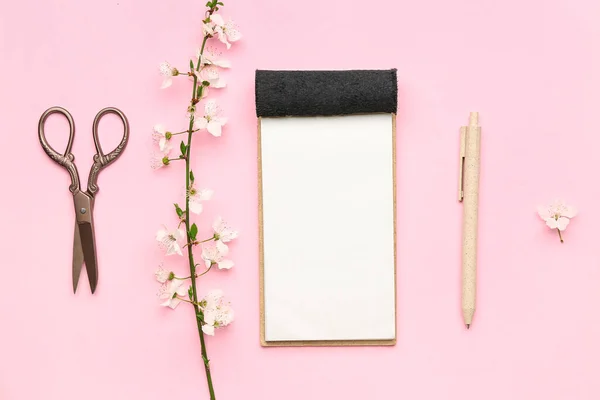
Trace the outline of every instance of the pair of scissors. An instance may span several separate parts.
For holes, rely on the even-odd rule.
[[[57,106],[48,109],[41,115],[38,126],[38,134],[41,145],[46,154],[55,162],[66,169],[70,175],[71,181],[69,189],[73,196],[75,213],[76,217],[74,230],[72,276],[74,293],[76,292],[82,267],[85,263],[92,294],[96,291],[98,280],[98,272],[93,212],[95,200],[95,196],[99,189],[97,183],[98,175],[101,170],[116,160],[121,154],[128,142],[129,134],[129,124],[127,118],[119,109],[108,107],[100,110],[93,121],[92,132],[96,153],[93,157],[93,164],[90,171],[86,191],[81,190],[78,171],[74,162],[75,158],[71,151],[75,134],[75,126],[72,115],[65,109]],[[98,128],[101,118],[108,114],[116,114],[122,121],[124,128],[123,138],[115,149],[108,154],[103,154],[98,135]],[[69,124],[69,138],[64,153],[57,152],[48,142],[45,135],[45,123],[48,117],[53,114],[61,114],[66,118]]]

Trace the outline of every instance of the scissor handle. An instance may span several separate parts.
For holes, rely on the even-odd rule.
[[[68,189],[74,194],[79,190],[80,185],[78,172],[74,162],[74,156],[71,152],[75,131],[75,127],[73,119],[70,113],[65,109],[58,106],[47,109],[41,116],[38,125],[38,134],[41,145],[46,154],[54,161],[58,164],[67,169],[71,178],[71,184]],[[47,118],[54,113],[63,115],[67,120],[69,124],[69,136],[66,148],[63,154],[58,153],[48,142],[45,135],[45,123]]]
[[[112,107],[107,107],[98,112],[94,120],[92,130],[95,147],[97,152],[94,156],[94,162],[92,166],[88,180],[88,192],[93,195],[97,193],[99,189],[97,185],[98,173],[104,168],[116,160],[121,154],[128,142],[129,134],[129,123],[124,113],[119,109]],[[124,133],[121,141],[113,151],[105,155],[101,146],[98,134],[98,129],[100,121],[105,114],[116,114],[122,121],[124,129]]]

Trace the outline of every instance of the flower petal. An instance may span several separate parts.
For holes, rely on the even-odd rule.
[[[160,151],[164,152],[167,148],[168,142],[166,138],[164,137],[162,137],[159,141],[159,147]]]
[[[184,238],[185,236],[185,231],[182,229],[176,229],[173,233],[177,240],[180,240]]]
[[[231,62],[225,59],[211,59],[210,62],[214,65],[223,68],[230,68],[231,66]]]
[[[215,121],[209,121],[207,125],[207,131],[211,134],[216,137],[220,137],[222,132],[222,127],[220,123]]]
[[[172,300],[168,299],[167,300],[159,304],[164,307],[169,307],[171,303],[171,301]]]
[[[194,125],[195,129],[199,129],[200,130],[205,129],[208,123],[207,119],[203,117],[199,117],[194,120]]]
[[[207,101],[204,108],[206,116],[212,117],[216,116],[218,109],[217,105],[216,100],[212,99],[212,100]]]
[[[181,286],[176,290],[177,295],[181,296],[185,296],[188,292],[188,290],[185,286]]]
[[[165,270],[166,269],[162,268],[162,265],[159,265],[159,266],[155,272],[155,276],[158,282],[163,283],[167,282],[168,278],[169,278],[170,272]]]
[[[163,89],[170,87],[172,84],[172,78],[168,77],[164,79],[163,80],[163,81],[160,88]]]
[[[181,302],[181,300],[177,298],[172,298],[170,301],[169,307],[172,309],[175,309]]]
[[[223,229],[225,225],[224,222],[223,218],[221,216],[217,216],[214,221],[212,227],[213,229],[216,233],[220,233]]]
[[[547,218],[545,221],[547,226],[551,228],[551,229],[555,229],[558,227],[558,223],[556,219],[554,218]]]
[[[198,194],[198,198],[202,201],[206,201],[211,199],[214,193],[214,191],[210,189],[202,189]]]
[[[552,217],[551,216],[550,210],[548,206],[538,206],[537,210],[538,214],[541,218],[545,220]]]
[[[575,207],[571,206],[565,206],[565,208],[562,214],[562,216],[569,218],[572,218],[576,216],[578,212],[578,211]]]
[[[217,265],[219,269],[229,269],[233,267],[234,266],[234,262],[231,260],[221,260]]]
[[[161,241],[168,235],[168,233],[166,229],[167,228],[163,226],[163,228],[157,231],[156,238],[156,240]]]
[[[189,209],[192,213],[197,214],[198,214],[202,213],[203,209],[203,206],[201,202],[197,201],[191,201],[190,199],[189,205]]]
[[[168,248],[166,255],[170,255],[177,254],[181,256],[183,255],[181,249],[181,248],[177,242],[172,242],[170,246]]]
[[[560,231],[564,231],[568,225],[570,221],[569,219],[564,217],[560,217],[557,221],[557,226]]]
[[[221,240],[217,240],[215,243],[215,245],[220,253],[225,254],[227,253],[229,249],[227,245],[222,241]]]
[[[240,40],[242,36],[240,31],[238,30],[236,25],[231,21],[230,21],[226,24],[225,28],[227,35],[229,41],[234,42]]]
[[[226,87],[226,82],[224,78],[220,77],[213,82],[215,83],[211,83],[211,86],[215,88],[222,88]]]
[[[214,332],[215,330],[213,325],[210,325],[206,324],[202,326],[202,331],[207,335],[214,336]]]
[[[219,123],[222,126],[224,126],[227,122],[228,121],[226,117],[216,117],[211,120],[215,122],[215,123]]]
[[[215,13],[210,16],[211,23],[212,22],[216,25],[222,26],[225,24],[224,20],[222,16],[216,13]]]

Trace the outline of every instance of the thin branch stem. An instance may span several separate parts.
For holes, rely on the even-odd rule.
[[[200,274],[197,274],[196,277],[199,277],[204,275],[209,272],[214,264],[212,262],[211,264],[206,271]]]
[[[562,235],[560,229],[557,229],[558,233],[561,243],[564,243],[564,241],[562,237]]]
[[[216,400],[213,386],[211,372],[208,359],[204,333],[202,330],[202,323],[198,315],[203,315],[198,306],[198,297],[196,281],[196,266],[192,249],[192,246],[187,246],[191,280],[192,294],[192,302],[196,319],[201,348],[202,359],[204,363],[207,382],[211,400]],[[190,112],[190,117],[189,126],[187,132],[188,133],[185,158],[186,162],[186,189],[190,188],[190,163],[192,135],[194,131],[194,114]],[[189,236],[190,226],[189,195],[186,195],[185,219],[187,243],[191,243],[192,241]],[[197,76],[194,75],[191,98],[190,102],[191,106],[195,106],[202,94],[203,87],[200,88],[198,97],[196,97],[197,85]],[[198,60],[199,65],[208,38],[206,35],[203,40]],[[215,9],[209,9],[210,16]]]
[[[177,294],[177,299],[178,299],[185,302],[195,305],[197,305],[197,304],[185,298],[178,295]]]
[[[189,134],[189,131],[187,130],[185,130],[183,131],[171,133],[173,136],[178,135],[185,134]],[[197,132],[201,129],[196,129],[192,130],[193,134],[195,132]]]

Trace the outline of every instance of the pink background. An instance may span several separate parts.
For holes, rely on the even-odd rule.
[[[236,310],[236,322],[208,340],[218,399],[299,399],[597,399],[600,395],[600,254],[598,250],[599,202],[600,91],[599,2],[588,0],[508,1],[486,0],[357,1],[227,0],[224,12],[237,20],[245,37],[227,54],[234,66],[227,74],[230,86],[218,95],[229,122],[220,140],[202,134],[194,142],[196,179],[216,192],[199,222],[204,233],[215,215],[222,214],[242,235],[231,247],[236,267],[211,275],[200,288],[222,287]],[[189,86],[185,80],[162,92],[156,66],[165,59],[184,69],[198,42],[204,1],[140,1],[24,0],[4,3],[1,14],[0,112],[3,142],[0,207],[2,288],[0,292],[0,400],[208,398],[192,313],[183,306],[174,311],[158,307],[153,272],[162,258],[153,236],[161,223],[174,224],[172,202],[180,201],[184,175],[180,167],[154,172],[149,167],[151,127],[159,121],[174,129],[184,128]],[[333,69],[398,67],[399,87],[398,144],[398,344],[391,348],[261,348],[259,344],[256,140],[254,69]],[[84,183],[92,160],[91,122],[98,109],[111,105],[123,109],[131,124],[131,140],[122,158],[101,173],[95,213],[100,276],[98,292],[92,297],[85,279],[75,297],[71,291],[72,207],[68,174],[48,159],[37,142],[37,124],[40,113],[52,105],[62,105],[73,113],[78,131],[73,149]],[[456,202],[458,127],[467,121],[469,111],[479,111],[483,129],[478,310],[471,331],[463,329],[460,308],[460,246],[461,206]],[[535,214],[536,205],[550,200],[559,195],[581,210],[561,243]],[[119,125],[109,118],[101,125],[107,148],[118,141]],[[65,142],[63,122],[57,118],[49,121],[49,137],[56,146]],[[184,258],[169,258],[170,266],[184,272]]]

